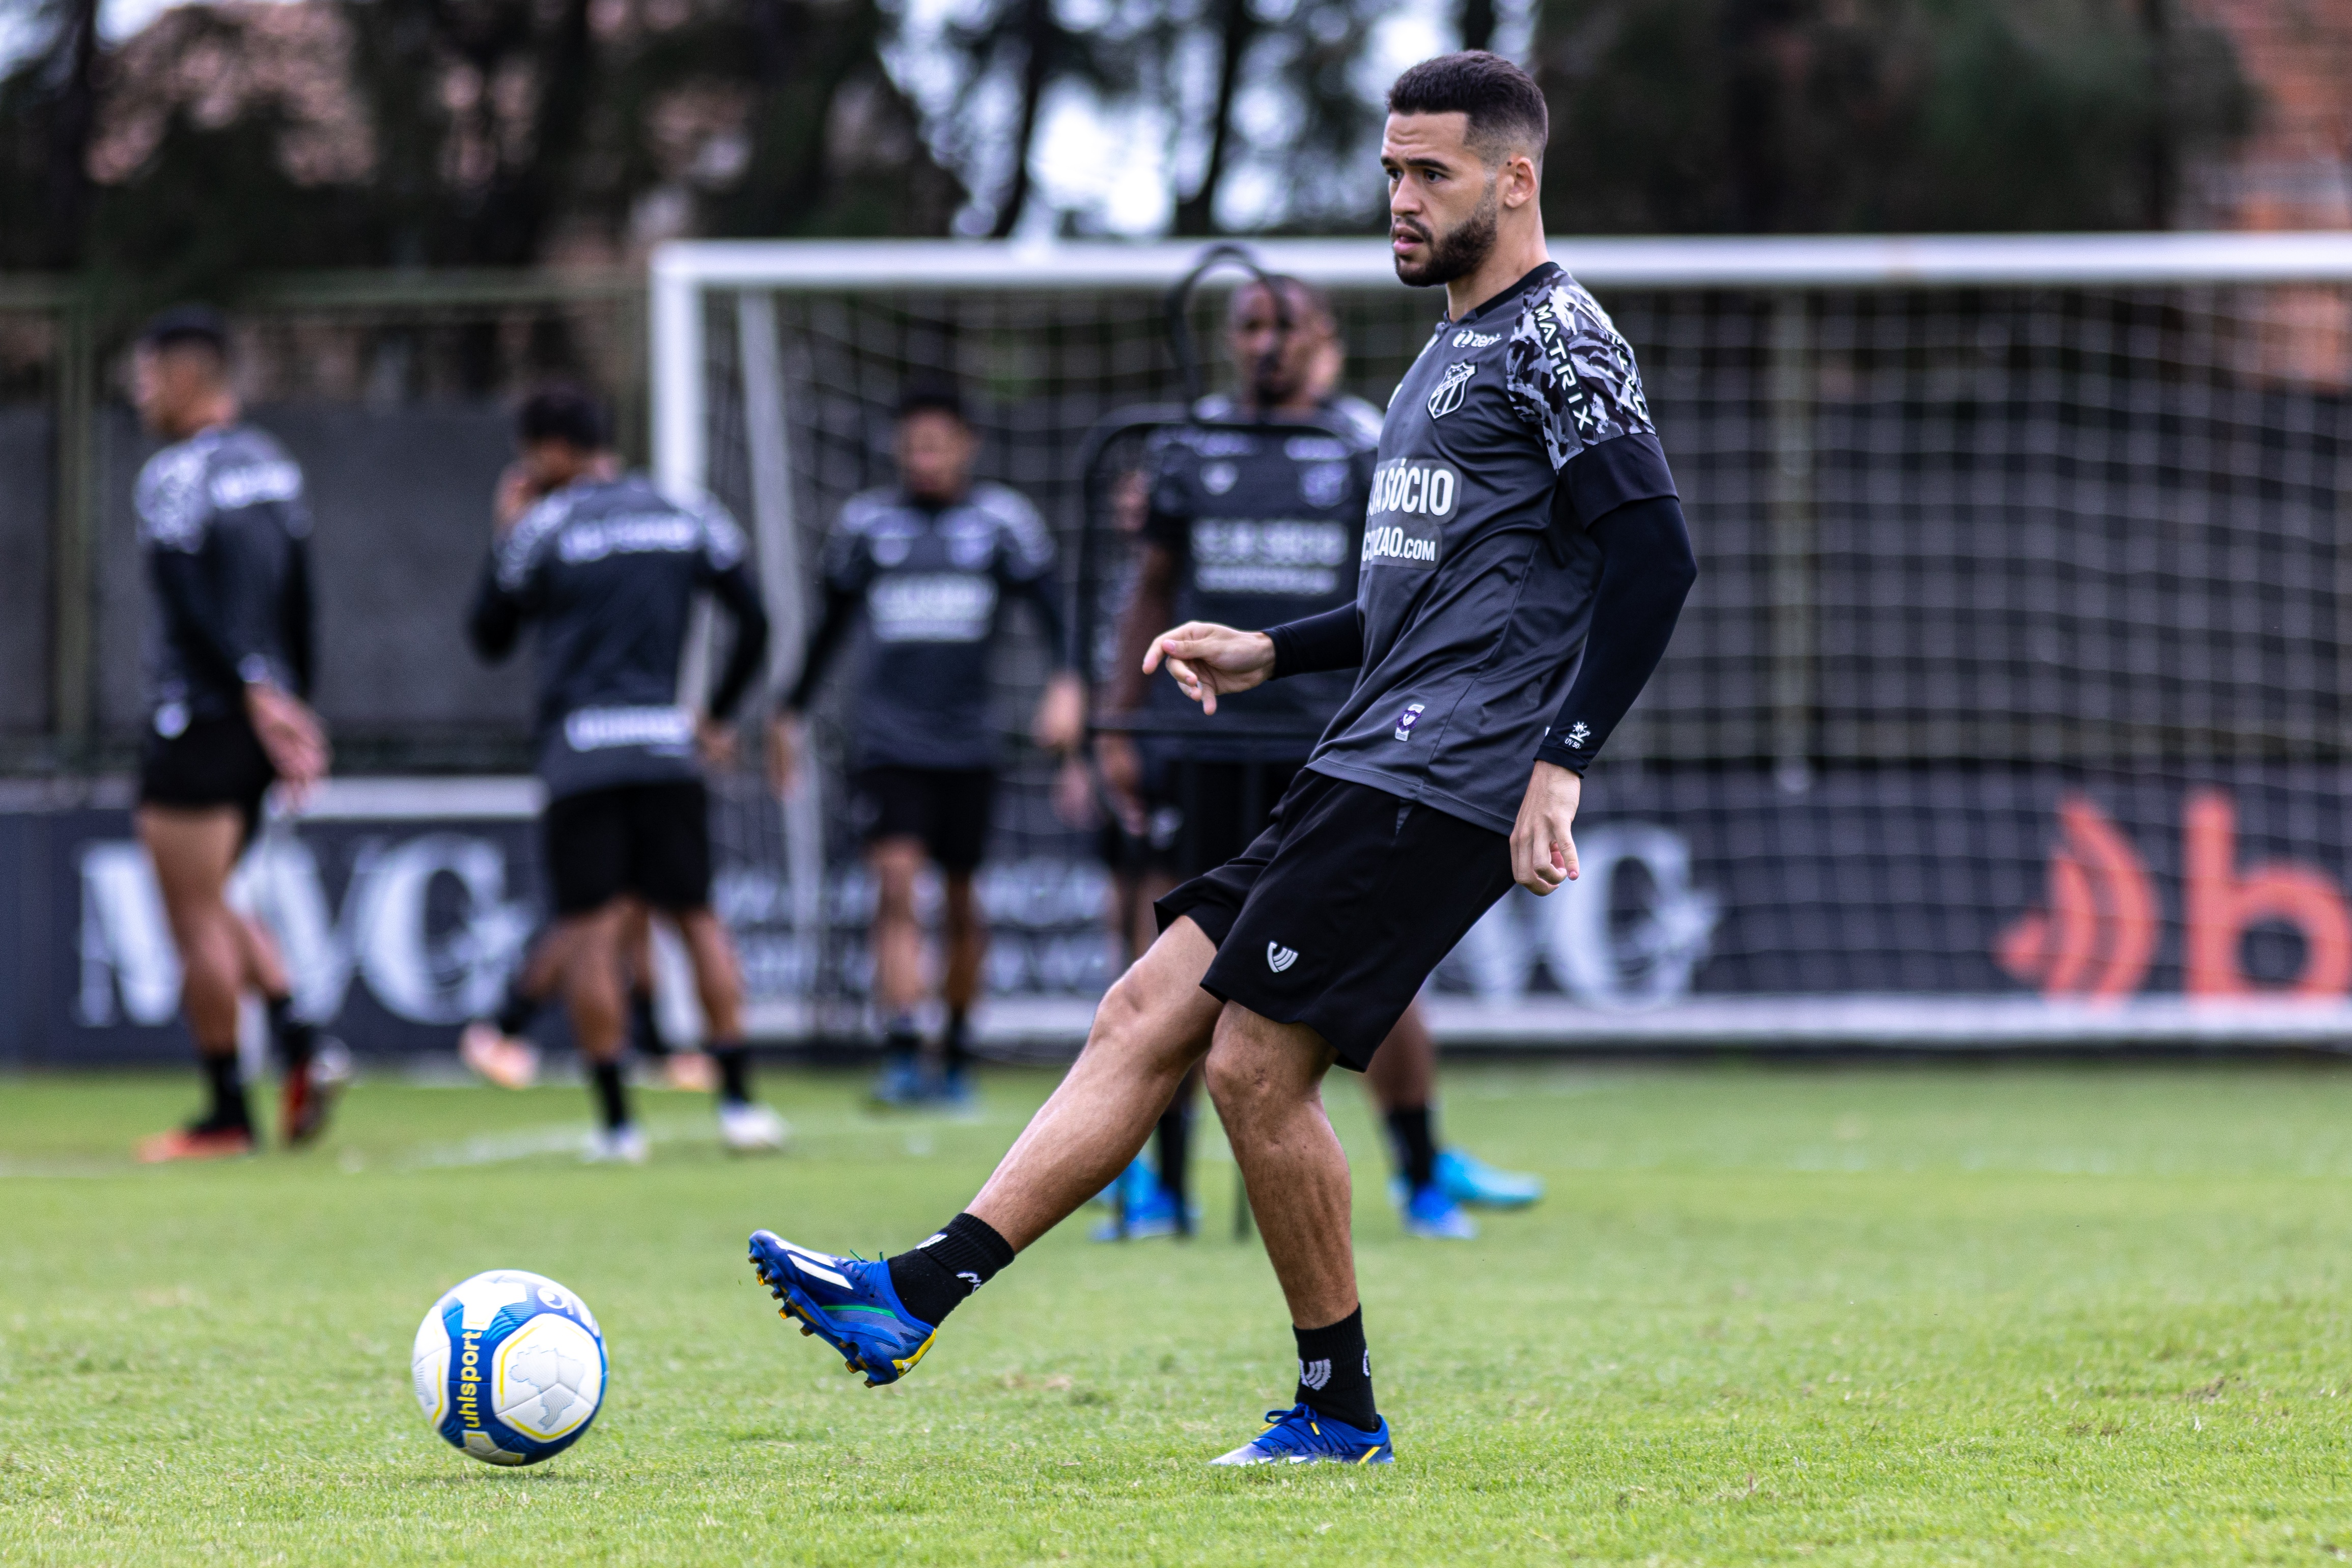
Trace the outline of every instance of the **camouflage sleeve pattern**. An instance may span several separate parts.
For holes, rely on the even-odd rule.
[[[864,592],[872,574],[872,554],[869,547],[871,521],[885,504],[878,492],[862,492],[850,498],[845,504],[824,544],[820,565],[823,580],[829,592],[852,595]]]
[[[1000,535],[999,569],[1005,580],[1020,584],[1037,581],[1051,573],[1055,556],[1053,538],[1033,504],[1018,492],[1002,485],[987,485],[977,489],[973,500],[997,522]]]
[[[209,475],[211,444],[201,437],[161,450],[142,468],[135,485],[134,500],[142,542],[159,548],[194,553],[202,547],[211,515]]]
[[[495,546],[496,582],[502,592],[511,596],[521,595],[573,506],[568,495],[560,492],[544,499],[524,514]]]
[[[1582,287],[1563,277],[1531,293],[1513,325],[1506,353],[1506,388],[1515,411],[1539,433],[1554,470],[1560,469],[1582,451],[1601,442],[1627,434],[1655,432],[1633,353],[1607,314]]]
[[[706,499],[697,501],[692,508],[703,528],[702,559],[705,569],[713,575],[721,574],[742,563],[748,555],[748,537],[730,513],[715,501]]]

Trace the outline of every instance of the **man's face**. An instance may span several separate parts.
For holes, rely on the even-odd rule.
[[[913,499],[936,504],[960,500],[967,490],[978,440],[961,419],[943,410],[924,409],[904,416],[898,425],[896,447],[902,485]]]
[[[1278,310],[1275,293],[1263,284],[1246,284],[1235,297],[1228,321],[1228,347],[1257,408],[1281,406],[1298,398],[1307,391],[1332,327],[1307,300],[1293,294],[1284,301],[1287,311]],[[1284,331],[1283,316],[1286,313],[1289,330]]]
[[[131,364],[131,397],[143,425],[153,433],[175,439],[192,433],[221,392],[222,369],[217,354],[197,344],[185,343],[161,348],[142,344],[134,351]]]
[[[1415,288],[1443,284],[1474,272],[1494,250],[1499,215],[1496,172],[1466,142],[1467,115],[1455,113],[1390,115],[1384,130],[1381,161],[1389,180],[1392,252],[1398,279]]]

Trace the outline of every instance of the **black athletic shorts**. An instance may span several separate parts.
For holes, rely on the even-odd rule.
[[[566,917],[593,911],[625,894],[635,894],[656,910],[682,912],[707,907],[710,900],[711,863],[707,792],[699,781],[681,780],[610,786],[558,798],[548,803],[542,816],[543,845],[556,914]]]
[[[1196,876],[1239,857],[1267,826],[1274,810],[1304,764],[1301,761],[1257,762],[1191,762],[1176,758],[1167,763],[1148,802],[1147,828],[1152,868],[1182,877]]]
[[[1234,860],[1180,886],[1154,905],[1160,930],[1188,915],[1219,947],[1202,988],[1275,1021],[1309,1026],[1334,1049],[1341,1065],[1361,1071],[1436,965],[1512,883],[1507,837],[1374,788],[1303,770],[1281,801],[1268,828]]]
[[[862,841],[869,845],[883,838],[913,837],[921,840],[930,858],[945,872],[965,874],[976,868],[982,859],[992,824],[997,774],[991,769],[945,770],[890,765],[864,768],[854,780],[855,809]]]
[[[142,749],[138,798],[141,804],[180,809],[234,807],[241,816],[246,841],[249,843],[257,827],[267,791],[276,778],[274,769],[249,721],[242,714],[193,720],[176,735],[166,737],[149,728]]]

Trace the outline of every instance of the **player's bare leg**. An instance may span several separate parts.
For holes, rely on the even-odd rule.
[[[182,1006],[210,1086],[212,1102],[205,1115],[187,1129],[149,1139],[139,1149],[145,1162],[248,1152],[255,1145],[237,1062],[239,994],[248,969],[241,921],[226,903],[226,889],[244,839],[243,817],[234,807],[175,808],[146,805],[135,814],[136,829],[151,858],[183,970]]]
[[[536,1011],[562,985],[568,955],[569,927],[559,922],[528,950],[520,972],[509,983],[507,997],[495,1019],[476,1019],[467,1024],[459,1036],[459,1054],[467,1065],[490,1082],[510,1089],[529,1089],[535,1079],[541,1053],[524,1033]]]
[[[589,1069],[601,1117],[602,1130],[588,1148],[591,1160],[640,1163],[646,1156],[645,1139],[631,1116],[621,1070],[625,1026],[623,940],[629,913],[627,900],[616,900],[593,911],[564,920],[557,928],[556,939],[564,944],[563,989],[572,1034]]]
[[[876,908],[868,942],[874,964],[873,996],[884,1032],[885,1063],[874,1097],[886,1104],[910,1104],[921,1093],[916,1058],[921,1046],[915,1014],[924,994],[921,933],[915,909],[916,882],[928,857],[921,839],[903,836],[878,838],[868,847],[866,859],[876,886]]]
[[[743,988],[739,963],[730,934],[712,910],[704,907],[677,913],[675,917],[688,954],[709,1032],[709,1054],[702,1059],[713,1065],[722,1140],[730,1149],[746,1152],[781,1150],[789,1132],[780,1117],[751,1096],[749,1055],[743,1016]]]
[[[946,963],[941,990],[947,1014],[941,1043],[938,1098],[954,1105],[969,1102],[971,1092],[966,1075],[969,1059],[969,1014],[977,997],[990,934],[977,900],[972,872],[950,872],[943,878]]]
[[[1271,1021],[1235,1004],[1224,1005],[1205,1066],[1206,1081],[1244,1181],[1253,1211],[1296,1325],[1307,1330],[1338,1322],[1355,1311],[1359,1302],[1350,1237],[1351,1182],[1346,1153],[1326,1115],[1319,1085],[1336,1058],[1328,1046],[1310,1027]]]
[[[1077,1062],[1005,1155],[968,1211],[989,1225],[1018,1252],[1101,1190],[1137,1153],[1185,1073],[1208,1052],[1221,1004],[1198,985],[1216,950],[1191,919],[1179,919],[1104,996]]]

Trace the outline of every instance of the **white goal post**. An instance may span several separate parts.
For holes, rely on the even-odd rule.
[[[1642,357],[1659,418],[1703,538],[1701,597],[1626,739],[1623,776],[1685,845],[1658,861],[1637,833],[1609,842],[1650,903],[1534,917],[1432,1006],[1448,1043],[1619,1047],[2352,1046],[2352,233],[1605,238],[1554,237],[1550,254],[1610,307]],[[1198,242],[677,241],[650,263],[651,458],[659,481],[689,493],[714,488],[713,428],[731,420],[730,503],[747,509],[782,629],[795,631],[818,481],[793,465],[801,395],[833,392],[820,365],[789,386],[774,345],[795,342],[789,301],[1119,296],[1135,320],[1199,259]],[[1408,300],[1381,239],[1245,239],[1259,264],[1358,299]],[[797,929],[818,921],[822,826],[810,801],[784,834]],[[1074,994],[1000,1006],[998,1036],[1075,1041],[1091,1005]],[[1559,993],[1507,996],[1475,973],[1482,963],[1546,966]],[[1602,978],[1564,944],[1570,927],[1621,952]],[[1690,990],[1702,962],[1738,979]],[[774,674],[797,658],[796,635],[782,635]]]

